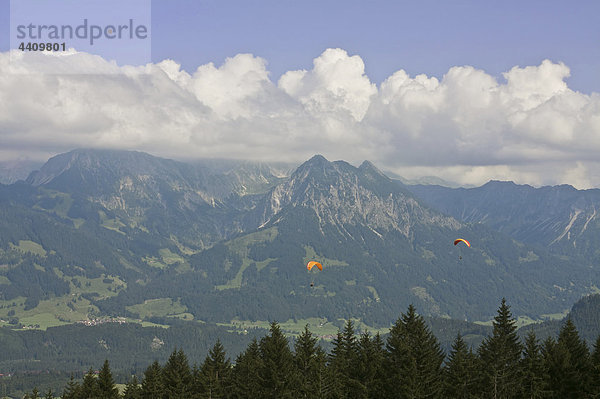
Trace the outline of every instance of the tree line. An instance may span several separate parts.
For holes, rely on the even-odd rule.
[[[183,350],[175,349],[164,365],[154,362],[146,370],[141,381],[134,375],[121,395],[117,390],[107,360],[97,374],[91,368],[81,382],[71,379],[62,393],[62,399],[104,398],[109,399],[236,398],[325,398],[329,399],[416,398],[595,398],[600,396],[600,336],[591,351],[569,318],[565,321],[557,337],[550,337],[540,342],[532,330],[522,342],[516,334],[517,326],[504,298],[494,319],[492,332],[476,350],[467,346],[462,336],[458,334],[447,357],[437,339],[412,305],[396,321],[385,341],[379,334],[357,333],[350,319],[334,340],[331,351],[327,354],[318,344],[318,338],[306,327],[291,347],[276,321],[271,324],[269,334],[259,339],[254,339],[233,362],[228,358],[221,341],[217,341],[201,364],[191,366]],[[52,391],[41,397],[35,389],[26,398],[54,398]]]

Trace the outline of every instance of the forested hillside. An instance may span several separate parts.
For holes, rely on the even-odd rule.
[[[386,344],[393,335],[399,320],[403,320],[406,315],[400,315],[399,319],[390,328],[380,332],[367,331],[354,321],[350,320],[340,323],[337,332],[332,333],[331,340],[324,340],[319,324],[305,324],[299,332],[293,332],[288,323],[272,323],[268,326],[230,333],[226,328],[207,325],[195,325],[188,322],[175,323],[170,328],[158,327],[142,327],[138,325],[107,323],[96,326],[69,326],[52,328],[47,331],[12,331],[0,328],[0,349],[7,357],[0,365],[0,374],[12,376],[1,380],[13,394],[30,391],[36,386],[45,392],[50,388],[56,395],[65,388],[72,374],[78,383],[89,372],[108,360],[115,381],[125,384],[135,375],[139,382],[143,381],[148,368],[155,360],[160,364],[167,364],[178,351],[184,352],[190,368],[195,364],[199,366],[210,356],[217,342],[231,359],[234,371],[237,366],[235,359],[239,359],[266,335],[276,325],[279,334],[284,335],[291,348],[296,348],[299,343],[307,339],[307,328],[318,352],[329,353],[326,359],[331,358],[339,349],[339,332],[347,339],[349,325],[354,333],[356,342],[368,343],[367,335],[373,345],[377,342]],[[556,346],[558,341],[565,341],[563,329],[574,330],[568,333],[569,337],[576,335],[581,350],[596,353],[598,345],[600,310],[600,295],[592,295],[577,302],[565,319],[522,327],[515,331],[521,344],[521,356],[526,357],[525,351],[531,336],[536,335],[539,353],[552,353],[552,362],[569,362],[564,353],[553,351],[565,349]],[[424,318],[415,313],[412,317],[420,320],[421,327],[435,337],[436,345],[444,354],[446,369],[457,346],[473,352],[472,360],[476,359],[481,349],[496,333],[497,326],[484,326],[453,320]],[[512,332],[516,326],[514,318],[509,317]],[[358,357],[364,360],[368,353],[361,353]],[[562,374],[565,364],[557,366]],[[551,358],[545,356],[543,362],[550,362]],[[407,313],[417,311],[411,306]],[[366,350],[359,345],[357,351]],[[480,378],[471,374],[471,378]]]
[[[590,398],[600,393],[600,335],[591,351],[569,318],[563,323],[557,336],[549,337],[541,343],[532,331],[521,341],[517,335],[515,321],[506,303],[503,299],[494,319],[492,333],[476,348],[469,348],[460,334],[455,337],[451,350],[446,354],[441,348],[438,340],[412,305],[397,319],[386,338],[368,333],[356,334],[353,322],[349,320],[333,341],[332,349],[326,353],[317,343],[317,339],[307,326],[291,346],[277,323],[273,322],[267,335],[253,341],[233,360],[228,355],[218,339],[206,357],[191,364],[184,348],[174,349],[167,361],[149,363],[142,376],[131,376],[121,396],[107,360],[96,374],[92,367],[81,379],[71,379],[62,390],[62,399],[76,399],[93,397],[112,398],[136,398],[155,397],[178,398],[210,397],[229,398],[393,398],[397,397],[432,398],[494,397],[503,398],[559,397]],[[35,398],[46,392],[46,398],[54,397],[52,389],[43,387],[26,394],[26,398]]]

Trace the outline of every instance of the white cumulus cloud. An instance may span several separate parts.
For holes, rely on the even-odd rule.
[[[204,64],[189,74],[173,59],[137,67],[122,67],[90,54],[71,52],[60,57],[42,54],[0,53],[0,160],[31,158],[36,160],[78,147],[92,147],[134,149],[174,158],[193,158],[212,157],[301,162],[318,152],[331,159],[343,159],[356,163],[368,158],[381,168],[409,177],[435,175],[464,184],[481,184],[490,179],[502,179],[537,185],[567,183],[583,188],[600,186],[600,102],[599,93],[587,95],[571,90],[565,80],[571,73],[566,65],[546,60],[539,65],[513,67],[499,79],[473,66],[455,66],[440,77],[422,75],[412,76],[400,69],[377,86],[366,76],[364,63],[359,55],[350,55],[343,49],[328,49],[314,59],[312,69],[288,71],[275,83],[270,78],[267,60],[250,54],[239,54],[227,59],[222,65]],[[94,74],[77,74],[82,68]]]
[[[365,74],[365,64],[358,55],[348,56],[347,52],[341,49],[328,49],[314,60],[314,68],[310,71],[289,71],[279,79],[279,87],[292,97],[299,101],[312,113],[316,115],[348,111],[356,121],[362,120],[370,104],[371,98],[378,92],[376,87]]]

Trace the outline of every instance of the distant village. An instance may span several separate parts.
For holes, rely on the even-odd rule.
[[[107,323],[115,323],[122,324],[127,323],[127,321],[125,317],[104,317],[102,318],[96,318],[84,320],[82,320],[77,323],[82,324],[83,324],[87,326],[95,326]]]

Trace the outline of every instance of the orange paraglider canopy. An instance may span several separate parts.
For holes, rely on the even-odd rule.
[[[307,268],[310,272],[315,265],[319,270],[321,270],[322,272],[323,268],[321,264],[321,263],[314,261],[309,261],[307,265]]]
[[[471,245],[467,240],[460,238],[458,239],[454,240],[454,245],[456,245],[461,242],[464,242],[469,248]]]

